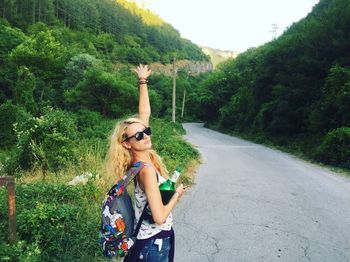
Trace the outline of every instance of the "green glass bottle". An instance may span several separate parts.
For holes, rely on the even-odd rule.
[[[175,189],[176,182],[179,177],[181,173],[181,169],[178,167],[177,167],[171,177],[166,181],[162,183],[159,187],[162,199],[162,201],[164,205],[168,204],[168,203],[173,195],[174,195],[175,191],[176,187]]]

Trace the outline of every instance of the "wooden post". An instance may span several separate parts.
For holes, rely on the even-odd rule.
[[[15,182],[13,177],[3,176],[4,177],[0,177],[0,186],[6,186],[8,190],[8,207],[9,227],[9,242],[13,244],[16,240],[16,217],[15,196]]]

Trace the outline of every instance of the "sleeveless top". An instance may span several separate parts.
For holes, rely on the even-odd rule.
[[[162,231],[167,231],[171,230],[173,224],[173,220],[172,213],[170,213],[166,220],[163,224],[159,225],[154,223],[155,224],[150,224],[147,220],[143,220],[139,231],[137,237],[137,239],[147,239],[157,234]],[[134,203],[135,211],[135,224],[134,222],[135,228],[143,211],[146,203],[147,202],[147,198],[146,194],[140,187],[138,182],[136,183],[135,192],[135,205]],[[158,177],[158,185],[166,181],[163,177],[156,173]]]

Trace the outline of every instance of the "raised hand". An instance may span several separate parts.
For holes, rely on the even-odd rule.
[[[139,78],[139,108],[139,117],[146,126],[150,125],[149,124],[149,119],[151,114],[151,110],[148,92],[147,83],[147,79],[150,75],[152,70],[148,69],[148,65],[143,65],[141,64],[134,69],[134,70],[137,74]]]
[[[137,74],[140,80],[141,79],[147,79],[150,75],[152,72],[149,68],[148,70],[148,65],[144,65],[140,64],[141,65],[137,66],[134,70]]]

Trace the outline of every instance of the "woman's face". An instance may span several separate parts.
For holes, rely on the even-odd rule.
[[[143,125],[139,123],[134,123],[130,125],[129,125],[126,130],[125,132],[128,138],[125,142],[129,144],[131,146],[131,150],[140,151],[146,150],[151,148],[152,144],[150,135],[147,135],[144,131],[146,127]],[[141,140],[137,140],[135,136],[137,132],[142,133],[141,136],[143,135],[143,137]]]

